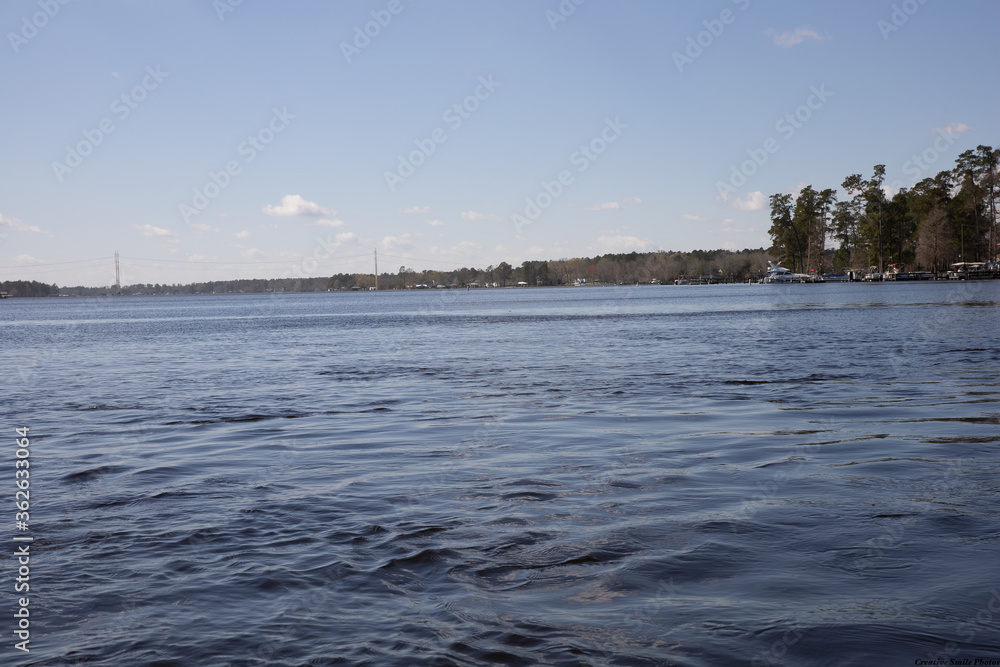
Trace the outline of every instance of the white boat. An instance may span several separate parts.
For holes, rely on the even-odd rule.
[[[774,263],[769,261],[769,268],[767,276],[764,280],[765,283],[793,283],[814,282],[815,278],[809,275],[796,273],[786,268],[779,266]]]

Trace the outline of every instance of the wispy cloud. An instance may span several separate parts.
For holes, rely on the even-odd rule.
[[[496,221],[498,220],[497,216],[490,214],[486,214],[470,210],[471,211],[465,211],[461,213],[461,218],[465,220],[474,221]]]
[[[316,221],[314,225],[319,226],[338,228],[345,227],[346,223],[339,219],[327,219],[323,218]]]
[[[245,239],[249,238],[252,234],[248,231],[244,230],[234,234],[235,237],[239,239]]]
[[[406,214],[426,214],[430,212],[431,208],[428,206],[414,206],[406,208],[401,211]]]
[[[685,214],[681,214],[680,217],[685,220],[689,221],[698,222],[706,222],[707,218],[695,215]]]
[[[332,245],[335,247],[340,247],[353,245],[357,245],[360,241],[359,237],[354,232],[343,232],[335,235]]]
[[[951,123],[942,128],[938,129],[946,135],[961,135],[971,130],[971,128],[964,123],[958,122],[960,123]]]
[[[284,195],[279,206],[267,205],[261,210],[268,215],[287,217],[297,216],[310,217],[336,216],[336,211],[323,207],[316,203],[308,201],[296,194]]]
[[[420,234],[407,233],[397,236],[386,236],[382,239],[381,246],[387,251],[404,251],[413,247],[415,240]]]
[[[742,233],[747,230],[740,227],[733,226],[734,221],[731,219],[725,219],[721,224],[721,228],[723,232],[732,233]]]
[[[597,247],[604,252],[620,252],[643,251],[655,250],[655,247],[651,240],[644,238],[635,236],[618,234],[614,235],[603,234],[597,237]]]
[[[170,240],[176,240],[177,234],[167,229],[154,226],[150,224],[146,224],[144,225],[133,225],[134,228],[140,230],[145,237],[160,238],[164,238]]]
[[[743,199],[729,195],[723,195],[720,198],[734,208],[745,211],[759,211],[764,209],[767,204],[767,197],[760,191],[755,191],[750,193]]]
[[[784,48],[788,48],[799,44],[808,40],[820,41],[821,42],[830,39],[829,35],[825,37],[806,26],[800,26],[792,30],[779,33],[773,29],[769,29],[766,33],[771,39],[774,45]]]
[[[44,231],[38,227],[33,225],[29,225],[16,218],[8,218],[1,214],[0,215],[0,227],[4,227],[13,231],[36,233],[52,236],[49,232]]]
[[[218,228],[214,228],[207,224],[203,223],[192,223],[190,226],[197,231],[205,233],[206,232],[218,232],[221,230]]]
[[[432,220],[427,220],[427,224],[430,226],[434,227],[438,227],[445,226],[444,222],[438,219],[434,219]]]
[[[18,264],[26,264],[41,263],[41,260],[27,254],[22,254],[14,257],[15,262]]]
[[[615,201],[610,202],[604,202],[591,205],[585,207],[585,210],[590,211],[617,210],[621,208],[620,204]]]
[[[584,207],[584,210],[592,211],[615,210],[619,210],[622,208],[621,204],[632,205],[639,205],[644,202],[641,198],[633,196],[623,198],[620,202],[613,201],[603,202]]]
[[[244,251],[244,256],[253,259],[258,259],[264,257],[266,257],[266,253],[256,248],[252,248]]]

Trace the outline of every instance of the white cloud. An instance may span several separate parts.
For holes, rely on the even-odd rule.
[[[766,33],[772,40],[773,44],[780,47],[787,48],[797,45],[807,40],[826,41],[830,36],[824,37],[812,30],[807,26],[801,26],[793,30],[780,33],[773,29],[769,29]]]
[[[964,123],[958,122],[960,123],[950,123],[943,128],[939,128],[941,132],[947,135],[961,135],[971,130],[971,128]]]
[[[409,233],[405,233],[399,236],[385,236],[381,243],[382,247],[387,251],[400,251],[412,248],[414,240],[420,235]]]
[[[471,211],[465,211],[461,213],[461,218],[465,220],[474,221],[498,221],[498,219],[495,215],[485,214],[469,210]]]
[[[256,248],[252,248],[244,252],[244,255],[249,258],[254,259],[265,257],[266,253]]]
[[[141,231],[144,236],[155,238],[164,238],[173,240],[177,238],[177,234],[169,230],[151,225],[152,224],[146,224],[144,225],[133,225],[133,227]]]
[[[279,206],[266,205],[262,210],[265,214],[269,215],[285,217],[300,216],[309,217],[336,216],[336,211],[325,208],[314,202],[307,201],[299,195],[295,194],[290,194],[283,197]]]
[[[429,206],[414,206],[406,208],[401,211],[406,214],[413,214],[417,213],[424,214],[429,213],[431,210]]]
[[[354,232],[343,232],[335,235],[332,245],[336,247],[341,247],[347,245],[357,245],[360,241],[359,237]]]
[[[445,226],[445,223],[443,221],[436,219],[432,220],[427,220],[427,224],[430,226],[434,227],[438,227]]]
[[[40,263],[42,261],[30,255],[25,254],[21,254],[14,257],[15,263],[22,264]]]
[[[601,252],[605,253],[610,252],[615,252],[619,253],[635,251],[644,251],[655,250],[655,245],[648,239],[634,236],[618,235],[600,235],[597,239],[597,244]]]
[[[192,223],[190,226],[197,231],[202,232],[218,232],[221,230],[218,228],[214,228],[207,224],[203,223]]]
[[[596,204],[585,207],[585,210],[591,211],[612,210],[617,210],[621,208],[620,204],[617,202],[604,202]]]
[[[244,230],[234,234],[235,237],[239,239],[245,239],[249,238],[252,234],[248,231]]]
[[[685,220],[695,222],[706,222],[707,218],[699,216],[687,214],[681,214],[680,217]]]
[[[207,256],[198,254],[192,254],[187,256],[187,260],[193,262],[201,262],[207,260]]]
[[[537,246],[534,246],[527,248],[526,253],[530,255],[537,256],[541,255],[545,252],[544,248]]]
[[[318,226],[332,227],[335,228],[345,227],[347,225],[344,221],[337,219],[320,219],[316,221],[315,225]]]
[[[5,227],[13,231],[18,231],[45,234],[51,236],[51,234],[42,230],[38,227],[33,225],[28,225],[16,218],[9,218],[0,214],[0,227]]]
[[[482,246],[477,243],[469,241],[461,241],[450,250],[461,257],[467,257],[482,250]]]
[[[637,205],[644,203],[642,199],[638,197],[631,196],[622,200],[624,204]]]
[[[450,248],[441,248],[437,246],[432,246],[429,251],[438,256],[448,258],[450,261],[457,260],[461,262],[475,263],[482,250],[482,246],[477,243],[469,241],[463,241],[454,245]]]
[[[745,211],[759,211],[764,209],[768,202],[767,197],[760,191],[755,191],[748,194],[746,198],[742,199],[728,195],[722,195],[720,198],[734,208]]]
[[[810,185],[805,182],[800,180],[797,184],[791,191],[793,198],[797,199],[805,188]]]

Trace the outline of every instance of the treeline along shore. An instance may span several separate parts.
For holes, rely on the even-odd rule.
[[[580,282],[595,284],[673,283],[680,276],[712,276],[716,282],[744,282],[764,278],[771,255],[763,248],[738,251],[718,250],[637,252],[545,261],[526,261],[516,267],[506,262],[484,268],[464,268],[448,271],[412,269],[402,266],[395,272],[381,272],[378,277],[378,290],[396,290],[447,287],[509,287],[524,284],[531,286],[571,285]],[[334,290],[367,290],[375,287],[375,274],[342,273],[326,277],[303,278],[249,279],[198,282],[186,284],[134,284],[121,286],[121,294],[135,295],[257,293],[278,292],[308,292]],[[62,287],[27,281],[0,282],[0,291],[6,291],[12,296],[99,296],[116,294],[116,287]]]
[[[885,272],[924,271],[940,277],[955,264],[985,263],[990,275],[1000,274],[1000,228],[996,222],[1000,190],[1000,149],[982,145],[959,154],[953,168],[922,179],[910,188],[890,188],[885,185],[885,165],[875,165],[871,176],[851,173],[840,185],[847,198],[838,201],[838,191],[832,188],[818,190],[808,184],[796,194],[780,193],[770,196],[770,249],[635,252],[543,261],[525,261],[517,268],[506,262],[483,269],[417,270],[402,266],[394,273],[341,273],[327,277],[229,280],[176,284],[135,284],[121,287],[66,287],[22,280],[0,282],[0,296],[29,297],[68,296],[248,293],[373,289],[392,290],[450,287],[552,286],[584,283],[592,284],[675,283],[689,277],[701,282],[744,282],[764,279],[770,261],[777,261],[793,272],[814,276],[847,272],[881,275]],[[930,167],[917,156],[903,170],[919,176]]]
[[[816,274],[876,268],[879,273],[892,266],[939,273],[955,263],[997,262],[1000,237],[997,221],[998,198],[1000,194],[1000,149],[982,145],[959,154],[953,168],[923,179],[909,188],[886,188],[884,164],[874,166],[872,175],[851,174],[840,184],[848,199],[838,201],[837,191],[831,188],[818,190],[809,184],[796,195],[778,193],[770,197],[772,253],[791,271]],[[917,176],[930,168],[924,157],[915,156],[903,169]],[[831,239],[837,245],[831,257],[826,247]]]

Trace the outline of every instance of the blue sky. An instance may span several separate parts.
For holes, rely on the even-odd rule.
[[[1000,60],[1000,3],[984,0],[882,2],[519,0],[489,2],[414,0],[350,2],[235,0],[9,0],[1,6],[0,279],[34,279],[66,285],[107,285],[114,281],[113,252],[122,255],[123,284],[369,271],[376,247],[382,268],[444,269],[638,250],[768,246],[766,196],[803,187],[838,187],[846,176],[887,164],[887,182],[898,189],[953,165],[956,155],[979,144],[1000,145],[1000,89],[993,71]]]

